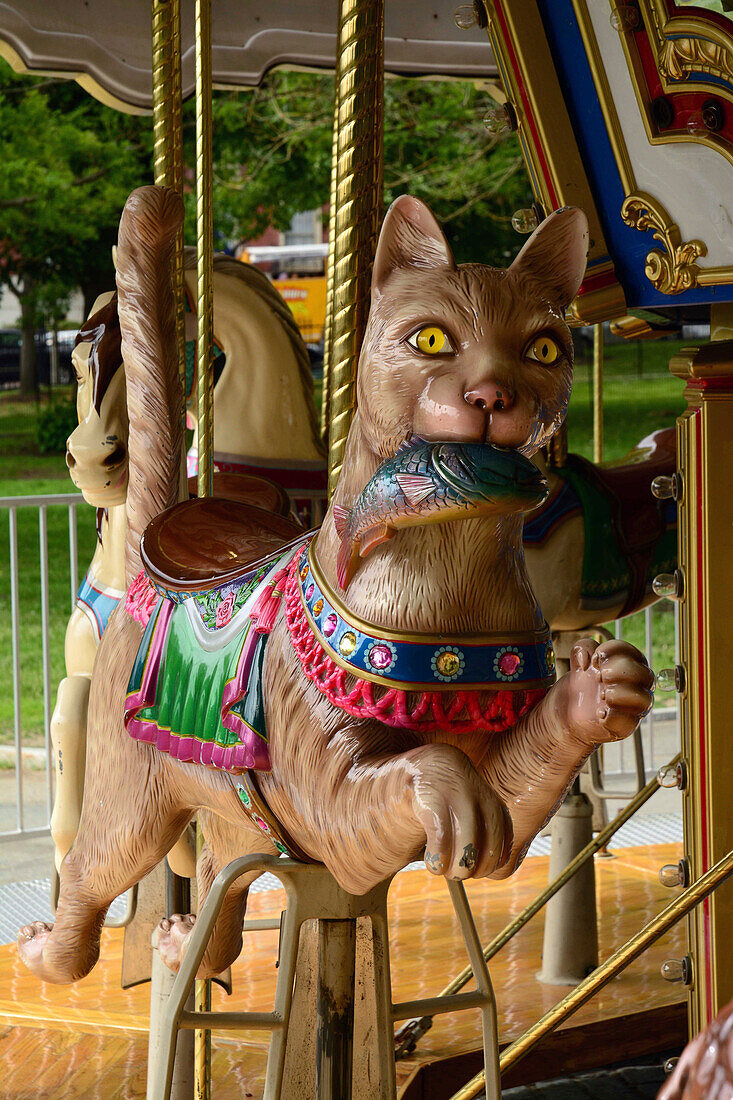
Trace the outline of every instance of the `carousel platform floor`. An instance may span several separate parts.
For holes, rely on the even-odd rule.
[[[125,991],[119,988],[122,932],[105,930],[100,962],[89,977],[69,988],[39,983],[21,966],[14,946],[0,946],[0,1098],[6,1100],[139,1100],[145,1096],[149,989],[145,984]],[[661,961],[683,954],[684,927],[676,927],[515,1068],[503,1083],[508,1087],[679,1048],[686,1040],[686,1011],[683,991],[660,977]],[[422,870],[399,874],[390,891],[390,931],[394,1000],[403,1000],[436,994],[467,961],[444,884]],[[668,844],[616,850],[611,858],[595,858],[601,959],[606,957],[669,901],[672,893],[658,883],[658,867],[680,858],[680,845]],[[439,1017],[409,1059],[398,1062],[398,1085],[402,1100],[445,1100],[481,1067],[479,1014],[465,1012]],[[543,922],[540,914],[492,960],[491,970],[498,1001],[501,1045],[511,1041],[566,993],[566,987],[542,985],[534,978],[540,964]],[[213,1039],[213,1095],[216,1100],[259,1099],[262,1094],[268,1040],[261,1032],[243,1036],[218,1032]],[[548,857],[529,858],[514,878],[504,883],[481,881],[468,884],[469,897],[482,940],[488,943],[547,883]],[[214,986],[212,1008],[265,1010],[271,1007],[276,975],[277,932],[250,932],[241,960],[233,967],[233,997]],[[276,916],[285,898],[281,890],[251,895],[248,917]]]

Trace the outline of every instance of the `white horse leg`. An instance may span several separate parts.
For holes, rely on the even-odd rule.
[[[57,870],[76,837],[80,818],[83,794],[86,753],[87,715],[90,685],[90,679],[88,675],[78,674],[67,677],[60,682],[51,723],[51,733],[56,773],[56,793],[50,825],[55,847],[55,862]]]

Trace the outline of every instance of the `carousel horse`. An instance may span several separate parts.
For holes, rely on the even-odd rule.
[[[285,515],[291,506],[282,483],[306,493],[325,489],[325,463],[318,431],[308,353],[287,305],[260,271],[219,254],[214,259],[214,320],[216,344],[214,404],[217,418],[216,441],[226,448],[230,473],[215,472],[214,494],[251,502]],[[91,671],[103,630],[124,593],[125,504],[128,472],[127,406],[116,293],[101,294],[78,336],[72,358],[78,385],[77,406],[79,424],[67,441],[67,464],[72,481],[97,511],[98,542],[67,627],[65,639],[66,677],[60,682],[51,725],[57,780],[51,826],[57,870],[72,842],[79,822],[84,780],[87,705]],[[184,250],[187,297],[187,408],[194,420],[196,408],[195,332],[195,249]],[[283,399],[275,402],[273,385],[283,386]],[[184,857],[178,868],[182,873],[187,862]],[[196,495],[194,478],[188,488]]]
[[[177,503],[182,442],[180,381],[175,360],[171,257],[184,209],[175,192],[148,186],[131,194],[119,225],[118,290],[129,416],[125,605],[113,614],[100,642],[90,693],[86,790],[79,830],[61,869],[57,920],[24,926],[17,941],[24,962],[38,977],[61,984],[84,977],[98,960],[101,921],[111,901],[155,866],[197,813],[206,841],[198,862],[199,899],[230,859],[251,852],[286,850],[298,858],[323,862],[344,890],[364,894],[422,853],[431,873],[459,879],[512,874],[586,758],[600,743],[627,737],[652,704],[653,676],[640,652],[621,640],[577,643],[568,672],[556,684],[548,629],[528,581],[521,550],[521,514],[544,496],[544,480],[527,458],[547,442],[564,417],[572,381],[572,342],[562,314],[582,282],[587,248],[587,223],[580,210],[562,209],[543,221],[506,272],[476,264],[457,267],[440,228],[425,204],[403,195],[389,210],[380,234],[373,271],[371,307],[357,371],[358,405],[349,433],[342,473],[321,530],[309,537],[283,517],[215,499]],[[201,974],[219,973],[239,954],[250,875],[229,890],[202,963]],[[159,950],[174,969],[185,949],[192,918],[175,914],[159,927]]]
[[[597,465],[572,453],[560,469],[548,469],[538,455],[536,460],[548,478],[550,490],[547,500],[525,518],[523,534],[524,552],[530,579],[553,632],[584,630],[638,611],[658,599],[650,585],[655,575],[674,571],[677,561],[677,511],[675,502],[654,499],[650,482],[658,475],[671,475],[676,469],[676,435],[673,427],[652,432],[619,462]]]

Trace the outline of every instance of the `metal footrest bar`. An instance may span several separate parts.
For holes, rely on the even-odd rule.
[[[392,1014],[394,1020],[396,1021],[410,1018],[419,1012],[433,1016],[442,1013],[482,1007],[485,1001],[485,993],[472,993],[460,994],[449,996],[439,996],[400,1003],[393,1005]]]
[[[451,881],[447,883],[477,986],[476,992],[440,998],[429,998],[392,1004],[386,904],[388,881],[363,897],[352,896],[341,890],[325,867],[294,862],[289,859],[252,855],[234,861],[217,876],[191,934],[191,939],[163,1014],[158,1055],[148,1100],[169,1100],[177,1034],[180,1029],[269,1030],[271,1035],[263,1100],[278,1100],[281,1094],[293,987],[297,959],[300,927],[308,920],[337,923],[367,917],[371,920],[374,964],[374,987],[377,1017],[375,1024],[379,1079],[374,1083],[379,1100],[396,1100],[393,1023],[417,1012],[439,1013],[470,1009],[481,1010],[488,1100],[500,1100],[496,1003],[488,970],[462,882]],[[279,970],[273,1012],[229,1012],[195,1011],[184,1008],[228,889],[242,875],[270,871],[283,881],[288,902],[282,921]],[[253,926],[278,928],[280,920],[250,922]]]

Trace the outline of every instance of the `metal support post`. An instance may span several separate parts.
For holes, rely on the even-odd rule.
[[[352,1081],[355,975],[356,920],[319,920],[318,925],[318,965],[316,1073],[316,1094],[319,1100],[340,1100],[351,1095]]]
[[[577,984],[598,965],[598,945],[594,862],[589,859],[547,905],[543,943],[542,966],[537,978],[545,984]],[[552,882],[592,839],[592,806],[587,797],[579,791],[577,780],[574,792],[568,795],[553,819],[549,877]]]
[[[153,949],[151,978],[147,1084],[146,1094],[147,1100],[151,1100],[154,1094],[153,1087],[159,1055],[163,1015],[175,980],[175,975],[163,962],[157,949],[157,929],[153,936]],[[194,1100],[194,1032],[186,1031],[179,1036],[170,1094],[171,1100]],[[193,1008],[193,997],[189,996],[186,1007]]]

